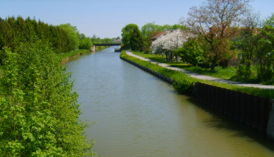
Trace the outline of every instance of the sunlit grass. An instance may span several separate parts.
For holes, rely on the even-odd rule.
[[[59,59],[64,59],[65,58],[74,56],[80,54],[85,54],[90,53],[90,50],[86,49],[77,49],[79,50],[69,51],[71,52],[61,53],[57,55],[61,58]]]
[[[253,95],[262,97],[274,99],[274,90],[272,89],[263,89],[257,88],[245,87],[234,85],[223,83],[211,81],[203,80],[192,78],[189,76],[181,72],[171,70],[167,69],[155,64],[150,63],[146,61],[143,61],[134,57],[126,55],[125,51],[121,53],[121,58],[125,58],[138,64],[146,67],[167,77],[170,78],[176,82],[180,84],[185,84],[186,79],[188,83],[192,83],[199,82],[223,88],[241,92]]]
[[[220,66],[215,67],[214,70],[213,70],[209,68],[205,68],[197,66],[195,66],[182,62],[167,62],[164,55],[156,54],[145,54],[141,52],[132,52],[135,54],[152,60],[155,61],[168,64],[172,66],[176,67],[193,72],[204,75],[206,75],[223,79],[228,80],[236,81],[244,83],[256,83],[265,84],[274,85],[274,81],[264,82],[259,81],[256,77],[257,73],[256,71],[256,67],[254,66],[251,67],[251,77],[248,79],[244,79],[241,77],[237,77],[237,67],[233,66],[226,67],[224,68]]]

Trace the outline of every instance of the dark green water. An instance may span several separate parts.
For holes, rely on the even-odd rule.
[[[78,91],[80,107],[82,113],[81,120],[87,121],[90,125],[86,130],[87,138],[96,140],[94,150],[103,157],[274,157],[274,148],[270,145],[263,142],[258,142],[252,138],[248,137],[237,128],[230,128],[226,122],[222,122],[217,118],[191,102],[189,97],[176,94],[174,90],[171,86],[133,66],[119,59],[119,53],[114,53],[114,48],[109,48],[95,54],[81,57],[81,58],[67,64],[67,70],[71,72],[75,90]]]

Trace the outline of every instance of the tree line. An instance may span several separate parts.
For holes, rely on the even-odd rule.
[[[78,49],[90,49],[93,43],[111,43],[113,39],[107,38],[102,39],[95,36],[91,37],[88,37],[78,32],[77,28],[69,24],[63,24],[56,26],[50,25],[39,20],[38,21],[34,19],[28,18],[25,19],[21,17],[9,17],[5,19],[0,18],[0,50],[2,50],[6,47],[12,51],[17,52],[20,44],[25,43],[32,43],[38,40],[49,45],[56,54],[60,53],[64,53]],[[1,64],[1,60],[4,56],[0,54],[0,66]]]
[[[249,0],[207,0],[200,6],[192,7],[189,11],[186,20],[182,21],[180,26],[170,27],[166,29],[161,29],[161,27],[152,23],[146,24],[139,30],[138,25],[130,24],[123,28],[122,33],[124,48],[151,53],[167,54],[167,61],[177,61],[179,56],[181,61],[204,68],[210,68],[213,72],[216,66],[220,66],[224,68],[232,66],[237,68],[237,74],[236,79],[243,80],[247,80],[251,79],[252,75],[256,75],[256,79],[260,82],[274,82],[274,14],[266,20],[262,20],[255,14],[251,10],[248,6]],[[165,35],[153,41],[150,37],[160,32],[166,32],[171,31]],[[134,42],[133,47],[130,41]],[[173,31],[177,29],[182,31]]]
[[[130,49],[136,51],[143,51],[147,53],[151,52],[151,48],[152,42],[151,38],[159,33],[163,32],[164,31],[168,31],[180,29],[186,29],[186,27],[182,25],[177,24],[173,25],[158,25],[154,23],[146,23],[141,29],[141,31],[138,26],[139,25],[133,24],[129,24],[125,26],[122,30],[122,44],[121,48],[124,49]]]
[[[0,49],[3,49],[4,47],[8,47],[12,50],[16,50],[20,43],[29,43],[34,42],[38,39],[45,43],[48,43],[56,53],[61,53],[70,51],[79,48],[80,44],[86,37],[78,33],[77,29],[69,24],[65,24],[57,26],[50,25],[43,22],[28,18],[25,19],[21,17],[9,17],[5,19],[0,19]],[[90,42],[85,46],[90,46],[92,42]]]
[[[1,62],[0,71],[0,152],[1,156],[13,157],[18,156],[24,157],[33,156],[54,156],[58,157],[67,156],[84,156],[93,154],[91,150],[92,146],[86,138],[84,134],[85,125],[79,119],[80,110],[77,101],[77,93],[73,92],[69,74],[65,72],[64,68],[60,63],[60,59],[57,53],[63,53],[80,48],[91,48],[92,40],[82,34],[79,34],[76,28],[68,24],[54,26],[38,21],[19,17],[17,18],[0,19],[0,58]]]

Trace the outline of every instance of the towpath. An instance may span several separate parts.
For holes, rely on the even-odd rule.
[[[134,54],[132,52],[126,51],[126,54],[133,57],[137,58],[141,60],[150,62],[150,63],[158,65],[167,69],[173,70],[175,71],[179,71],[187,74],[194,78],[200,79],[202,80],[206,80],[218,82],[224,83],[241,86],[245,87],[249,87],[265,89],[274,89],[274,85],[270,85],[254,84],[244,83],[227,80],[222,79],[210,76],[198,74],[198,73],[191,72],[180,68],[174,67],[171,66],[167,64],[154,61],[151,60]]]

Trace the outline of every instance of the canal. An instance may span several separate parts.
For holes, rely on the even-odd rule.
[[[75,90],[79,95],[79,100],[80,108],[82,113],[80,119],[88,123],[89,127],[86,130],[86,134],[89,139],[97,141],[93,149],[101,156],[104,157],[274,157],[274,151],[273,145],[247,136],[239,128],[231,127],[229,123],[222,120],[202,109],[187,96],[177,94],[170,85],[139,69],[119,59],[119,53],[114,53],[114,48],[109,48],[91,55],[83,56],[79,59],[71,62],[66,65],[67,71],[71,72]]]

